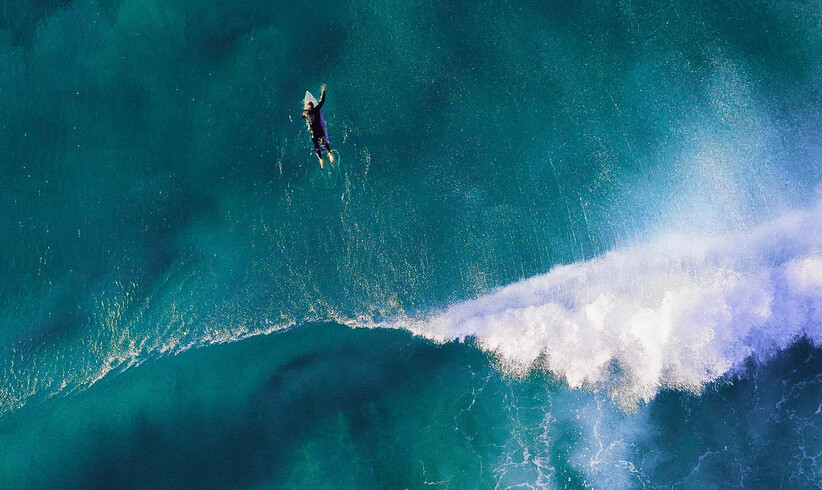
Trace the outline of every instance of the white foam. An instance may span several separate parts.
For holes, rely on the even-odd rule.
[[[382,326],[399,327],[440,342],[473,336],[482,348],[494,353],[507,373],[522,375],[534,369],[548,369],[574,388],[587,387],[608,390],[617,402],[629,407],[650,399],[663,387],[696,390],[739,366],[751,355],[766,356],[804,336],[818,344],[822,337],[822,206],[794,212],[752,230],[720,236],[666,236],[642,246],[614,251],[594,260],[556,267],[548,273],[513,284],[495,292],[416,319],[401,319]]]

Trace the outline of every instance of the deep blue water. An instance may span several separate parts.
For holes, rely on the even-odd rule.
[[[634,1],[320,2],[305,6],[273,1],[7,0],[0,12],[0,187],[0,449],[0,486],[7,488],[417,488],[435,484],[447,488],[818,487],[822,479],[822,232],[819,174],[822,169],[822,9],[812,2],[674,3]],[[340,162],[327,172],[319,169],[300,111],[303,93],[328,83],[325,117]]]

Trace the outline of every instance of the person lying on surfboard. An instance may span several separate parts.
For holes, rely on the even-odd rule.
[[[315,106],[313,102],[308,101],[302,114],[302,118],[307,119],[309,130],[319,162],[321,168],[324,168],[323,152],[327,153],[329,159],[332,164],[334,163],[334,155],[332,154],[324,117],[321,110],[325,100],[326,90],[326,86],[324,83],[321,88],[321,96],[319,101]]]

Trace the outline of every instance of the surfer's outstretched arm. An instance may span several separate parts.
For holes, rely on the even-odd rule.
[[[321,108],[324,103],[325,99],[326,90],[326,86],[324,83],[321,88],[321,96],[316,106],[317,109]]]

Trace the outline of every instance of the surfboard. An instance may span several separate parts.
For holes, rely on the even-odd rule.
[[[315,107],[318,103],[318,102],[314,96],[308,91],[306,91],[305,94],[303,101],[303,105],[304,109],[308,109],[308,102],[312,102]]]
[[[308,110],[308,103],[311,102],[316,107],[318,103],[318,102],[314,96],[308,91],[306,91],[304,96],[303,103],[304,110]],[[306,126],[309,130],[310,132],[310,124],[307,118],[306,121]]]

